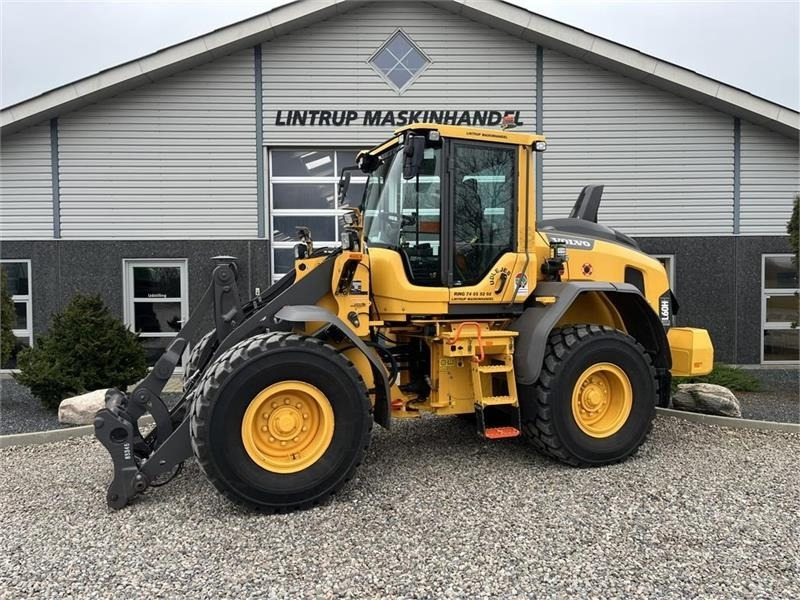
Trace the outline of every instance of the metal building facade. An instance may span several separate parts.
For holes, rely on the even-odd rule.
[[[606,184],[599,220],[637,238],[646,251],[667,257],[675,276],[674,286],[682,303],[681,321],[710,328],[721,361],[752,364],[762,361],[763,256],[789,252],[785,229],[794,194],[800,189],[797,135],[791,127],[750,122],[745,116],[710,105],[697,94],[649,81],[588,52],[568,53],[565,44],[535,37],[533,15],[527,29],[513,24],[520,11],[497,2],[492,15],[479,15],[448,2],[343,3],[321,14],[305,11],[309,1],[290,6],[282,26],[273,15],[270,35],[259,33],[259,18],[211,34],[238,29],[238,48],[209,51],[209,43],[187,42],[207,54],[164,68],[157,76],[121,78],[117,89],[79,105],[64,102],[39,122],[4,128],[0,158],[2,260],[30,260],[34,333],[47,330],[51,313],[63,307],[74,292],[100,292],[116,314],[125,315],[130,301],[125,297],[126,265],[173,259],[185,261],[189,306],[198,300],[211,271],[210,256],[224,254],[239,256],[248,291],[268,284],[282,255],[273,217],[271,153],[289,149],[346,153],[388,137],[400,115],[419,111],[483,113],[517,111],[524,130],[539,130],[549,137],[549,148],[543,157],[539,199],[543,217],[566,216],[583,184]],[[403,90],[394,89],[369,62],[398,31],[408,38],[430,62]],[[340,124],[290,123],[290,113],[337,112]],[[380,120],[368,122],[367,114],[380,113]],[[349,111],[358,115],[342,122]]]

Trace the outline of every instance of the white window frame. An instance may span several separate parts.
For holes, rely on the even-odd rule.
[[[668,277],[670,288],[673,293],[677,292],[676,291],[675,272],[675,254],[653,254],[652,257],[656,259],[662,260],[662,259],[667,261],[668,268],[666,269]]]
[[[173,302],[179,301],[181,306],[181,325],[187,321],[189,316],[188,259],[151,259],[123,259],[123,292],[124,322],[127,327],[142,338],[157,338],[176,337],[178,332],[136,332],[133,327],[134,320],[133,273],[133,267],[178,267],[180,271],[180,278],[181,298],[147,298],[142,300],[149,302]],[[188,357],[188,345],[183,354],[182,362],[185,366]],[[183,373],[183,366],[176,366],[175,373]]]
[[[338,153],[359,151],[363,148],[343,147],[319,147],[291,145],[293,146],[265,146],[268,180],[265,188],[267,212],[267,224],[269,228],[270,252],[270,268],[271,280],[275,282],[285,275],[285,272],[276,272],[275,249],[293,249],[299,240],[276,242],[273,237],[275,229],[274,224],[274,218],[284,216],[330,217],[337,220],[337,235],[338,233],[338,219],[345,211],[338,207],[338,197],[336,208],[332,209],[273,209],[273,183],[299,183],[331,185],[334,193],[341,174],[341,169],[350,165],[338,165]],[[333,176],[277,176],[271,175],[274,171],[272,162],[273,156],[273,151],[308,151],[329,152],[333,153]],[[314,247],[337,246],[341,244],[340,240],[314,239]],[[352,183],[366,183],[368,178],[364,176],[352,176]]]
[[[393,89],[401,96],[434,62],[430,57],[408,33],[401,28],[397,28],[371,56],[366,63]],[[424,57],[427,62],[401,87],[399,87],[373,63],[375,59],[398,33],[402,34],[416,51],[417,51]],[[403,63],[402,67],[408,71],[408,69]]]
[[[791,257],[791,254],[781,253],[767,253],[762,255],[761,266],[761,279],[760,283],[761,295],[761,318],[760,341],[760,360],[762,364],[773,365],[795,365],[800,364],[800,360],[766,360],[764,355],[765,335],[765,330],[788,331],[797,331],[800,336],[800,331],[797,327],[793,328],[790,322],[772,322],[768,323],[766,319],[767,307],[767,298],[774,296],[795,296],[800,292],[800,288],[765,288],[766,266],[766,262],[768,258],[782,258]]]
[[[12,299],[13,303],[26,302],[26,317],[27,329],[12,329],[12,333],[18,338],[28,340],[28,345],[33,347],[33,332],[32,317],[33,313],[32,306],[32,272],[30,259],[0,259],[0,264],[22,263],[27,265],[28,283],[28,294],[23,295],[13,294]],[[0,369],[1,373],[17,372],[19,369]]]

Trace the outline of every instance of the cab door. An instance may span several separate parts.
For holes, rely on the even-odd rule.
[[[515,283],[514,279],[519,269],[516,242],[518,163],[518,146],[504,144],[451,140],[449,144],[449,173],[448,182],[452,239],[446,259],[448,266],[448,282],[451,303],[491,303],[505,300]]]

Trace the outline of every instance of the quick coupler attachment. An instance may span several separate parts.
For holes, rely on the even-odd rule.
[[[113,479],[107,490],[107,502],[110,507],[116,509],[124,507],[133,496],[147,488],[147,482],[139,471],[134,450],[142,451],[134,446],[142,443],[137,424],[125,411],[128,399],[125,394],[115,389],[109,389],[106,394],[106,408],[97,412],[94,421],[95,436],[105,447],[111,456],[113,463]]]
[[[107,490],[107,503],[111,508],[119,509],[128,504],[133,497],[151,487],[162,485],[177,475],[184,460],[192,456],[189,426],[189,410],[175,427],[170,423],[168,436],[152,435],[142,438],[134,414],[140,414],[137,404],[125,394],[115,389],[110,389],[106,394],[106,408],[97,412],[94,423],[95,435],[108,451],[113,461],[113,478]],[[158,434],[158,419],[154,434]]]

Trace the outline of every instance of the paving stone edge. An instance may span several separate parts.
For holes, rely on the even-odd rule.
[[[94,425],[86,425],[54,430],[33,432],[14,434],[0,435],[0,449],[15,446],[21,446],[34,445],[62,441],[68,439],[94,434]],[[140,426],[150,425],[154,423],[152,417],[148,415],[139,420]]]
[[[793,433],[800,433],[800,424],[734,418],[662,408],[657,408],[657,414],[664,416],[669,416],[700,423],[742,429],[752,429]],[[0,435],[0,449],[15,446],[35,445],[60,441],[93,434],[95,428],[91,425],[63,429],[15,434]],[[153,423],[152,417],[146,416],[140,421],[140,425],[148,425]]]

